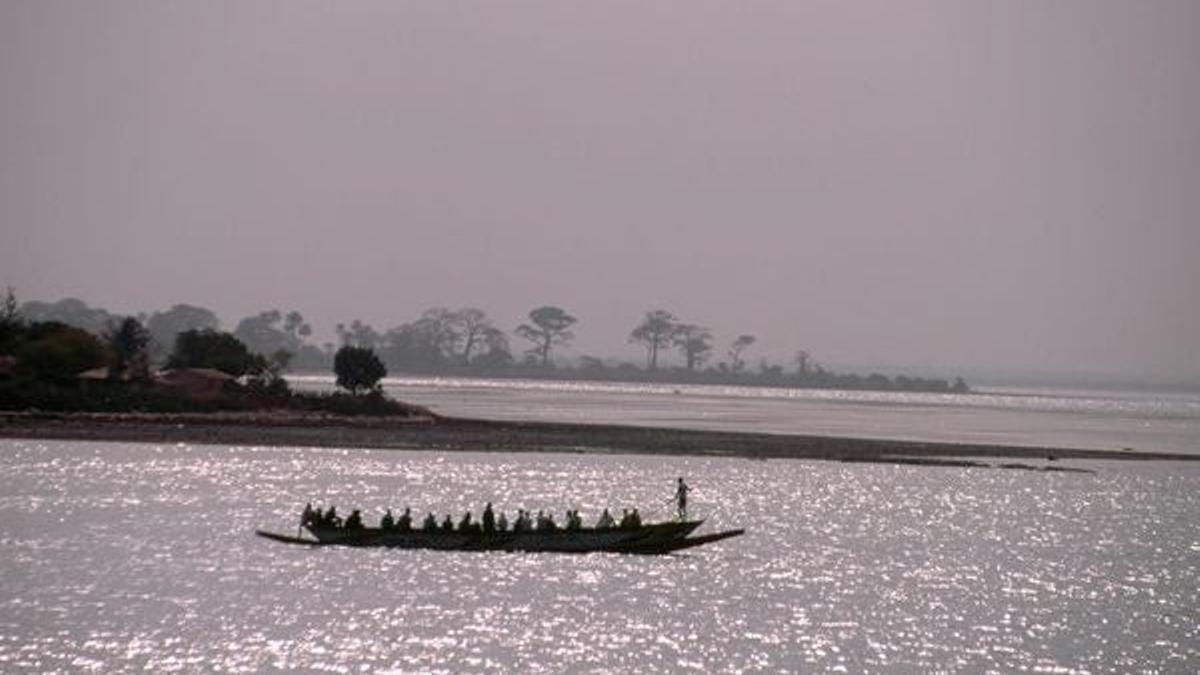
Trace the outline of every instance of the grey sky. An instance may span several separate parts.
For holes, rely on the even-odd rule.
[[[510,329],[536,304],[559,304],[580,317],[576,353],[633,354],[624,337],[644,310],[661,307],[714,330],[723,344],[742,332],[759,335],[757,353],[782,357],[803,346],[824,362],[1091,371],[1200,376],[1200,3],[1192,1],[646,3],[25,2],[0,2],[0,277],[26,300],[75,296],[120,312],[153,309],[181,301],[212,306],[227,322],[267,307],[298,308],[324,331],[357,316],[381,328],[407,321],[428,305],[479,306]]]

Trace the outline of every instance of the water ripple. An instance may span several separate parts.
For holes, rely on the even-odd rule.
[[[0,446],[0,671],[7,672],[508,672],[1044,672],[1048,673],[1191,672],[1200,656],[1200,521],[1197,504],[1200,470],[1190,465],[1091,463],[1095,476],[831,463],[619,456],[457,454],[5,441]],[[363,507],[376,516],[388,505],[458,514],[489,500],[508,510],[580,508],[591,518],[602,508],[638,507],[663,518],[674,475],[689,475],[696,508],[716,527],[748,526],[746,537],[669,557],[517,555],[288,548],[252,536],[257,526],[294,527],[297,506],[309,499]]]

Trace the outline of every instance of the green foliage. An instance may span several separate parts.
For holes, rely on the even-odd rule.
[[[16,354],[19,372],[24,376],[39,379],[65,380],[73,378],[81,372],[103,366],[109,361],[110,353],[96,336],[82,329],[55,322],[45,322],[31,325],[28,330],[25,341],[16,349]]]
[[[335,355],[334,362],[334,370],[338,386],[348,390],[351,394],[378,389],[379,381],[388,374],[385,366],[372,349],[346,345],[339,349]]]
[[[255,394],[269,398],[283,400],[290,394],[290,388],[283,375],[293,357],[292,353],[284,349],[280,349],[265,358],[260,355],[252,355],[253,361],[246,386]]]
[[[263,357],[251,354],[244,344],[231,334],[208,329],[184,331],[177,336],[175,348],[168,361],[168,368],[210,368],[222,371],[235,377],[261,372],[265,367],[266,363]]]

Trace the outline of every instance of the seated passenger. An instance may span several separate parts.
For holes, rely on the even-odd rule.
[[[565,526],[567,530],[574,531],[581,529],[582,525],[582,521],[576,510],[568,510],[566,516],[566,524]]]
[[[341,519],[337,514],[335,505],[331,505],[326,511],[322,520],[322,525],[330,527],[341,527]]]
[[[447,514],[444,519],[442,523],[441,529],[446,532],[451,532],[454,528],[452,519],[451,515]]]
[[[363,527],[360,510],[354,509],[346,520],[344,529],[348,531],[354,531],[361,530]]]
[[[619,523],[619,528],[626,529],[632,527],[632,517],[630,511],[627,509],[623,509],[623,515]]]
[[[437,524],[435,516],[430,511],[425,518],[423,522],[423,529],[427,531],[432,531],[437,529]]]
[[[607,508],[605,508],[597,523],[596,528],[599,529],[610,529],[615,523],[615,522]]]
[[[389,507],[381,519],[380,528],[383,532],[389,532],[394,526],[395,520]]]
[[[411,531],[412,521],[410,510],[407,506],[404,511],[398,519],[396,523],[396,530],[403,532]]]
[[[630,517],[632,527],[637,528],[642,526],[642,523],[638,509],[634,508],[631,512]]]
[[[517,518],[514,525],[514,532],[525,532],[531,530],[531,524],[528,512],[522,509],[519,509]]]
[[[501,512],[497,520],[496,527],[498,532],[505,532],[508,528],[508,524],[506,514],[503,512]]]
[[[472,514],[468,510],[459,522],[457,529],[461,532],[469,532],[472,528]]]
[[[557,525],[554,522],[551,514],[545,514],[541,511],[539,511],[537,519],[537,527],[538,531],[554,531],[558,529]]]

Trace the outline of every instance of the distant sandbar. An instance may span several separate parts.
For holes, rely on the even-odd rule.
[[[78,413],[0,413],[0,438],[271,446],[351,447],[381,449],[502,452],[616,453],[739,457],[751,459],[802,459],[956,466],[992,466],[1012,469],[1061,470],[1053,461],[1069,459],[1200,461],[1200,456],[1177,453],[1012,446],[677,429],[668,428],[540,422],[498,421],[430,416],[413,418],[354,416],[287,412],[140,414]],[[986,458],[1021,459],[1036,465],[1020,463],[989,464],[978,460]]]

